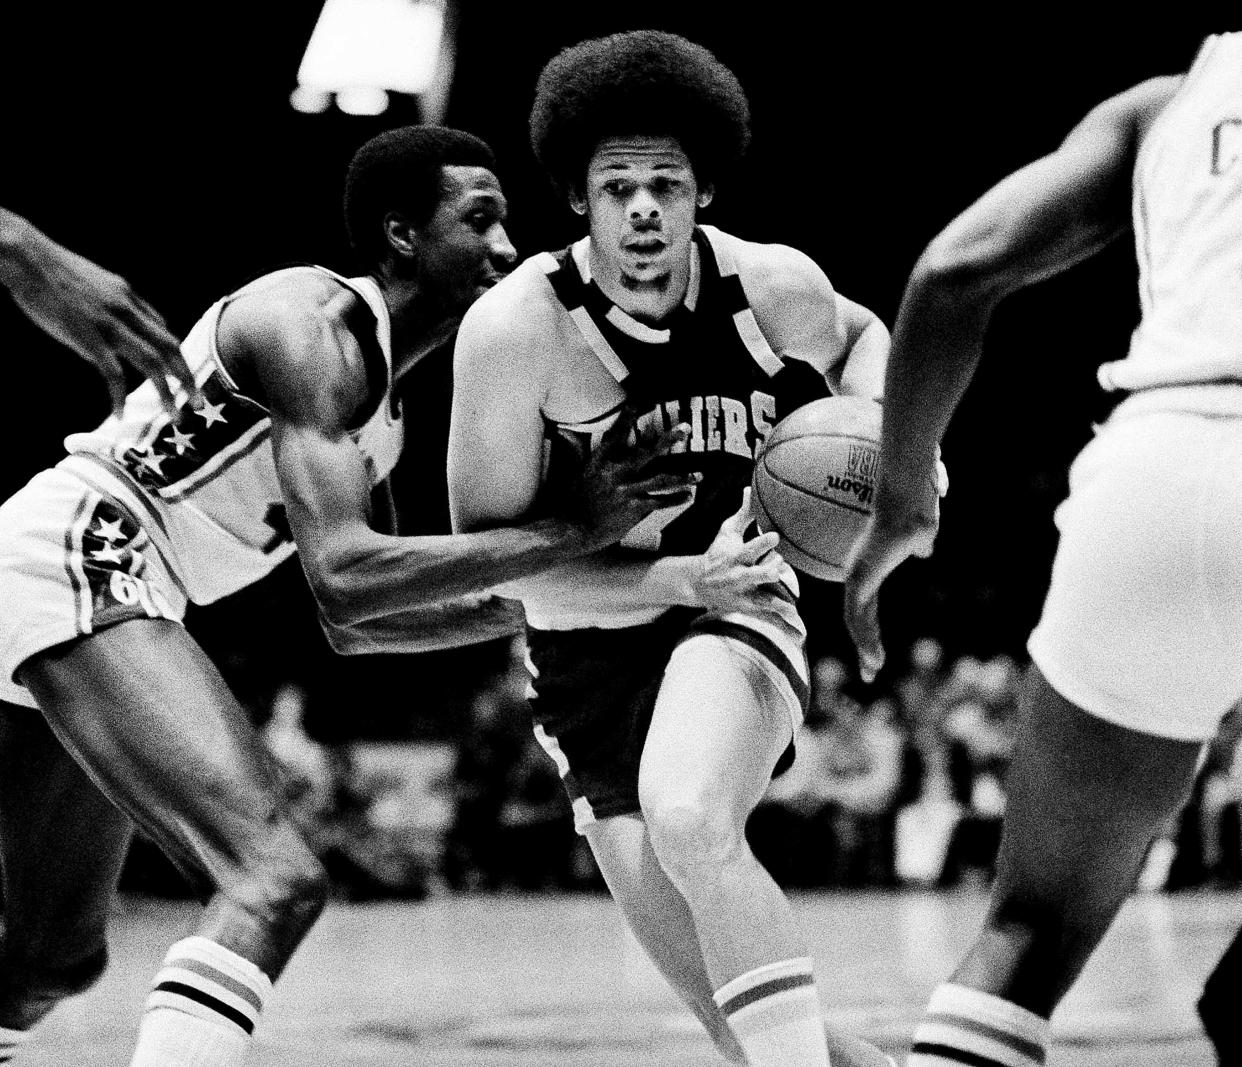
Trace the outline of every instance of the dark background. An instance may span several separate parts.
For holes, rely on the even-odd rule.
[[[1052,148],[1095,102],[1146,77],[1185,69],[1208,26],[1165,22],[1144,34],[1107,33],[1052,20],[909,23],[885,5],[855,11],[775,1],[747,9],[693,3],[629,4],[600,16],[584,4],[463,3],[459,14],[457,67],[446,121],[484,136],[496,149],[511,208],[510,234],[523,255],[563,245],[580,234],[537,170],[526,141],[526,117],[539,68],[560,48],[588,36],[649,25],[680,32],[711,48],[736,72],[751,97],[753,151],[702,218],[749,239],[794,244],[818,260],[839,290],[893,322],[904,280],[921,248],[949,219],[1001,176]],[[0,91],[4,105],[0,200],[67,245],[124,275],[183,333],[208,304],[252,274],[294,259],[350,270],[339,207],[342,173],[354,148],[381,129],[419,117],[415,103],[399,100],[380,118],[298,114],[287,101],[319,4],[218,0],[210,5],[39,5],[8,26],[0,46]],[[1096,365],[1122,355],[1137,314],[1132,248],[1122,240],[1095,260],[1002,304],[989,334],[984,363],[943,446],[952,481],[935,559],[905,564],[886,589],[882,614],[897,666],[910,638],[931,633],[954,653],[1023,655],[1024,639],[1037,618],[1056,540],[1051,513],[1065,492],[1066,467],[1109,405],[1093,379]],[[192,613],[190,623],[245,696],[259,701],[283,675],[310,679],[320,722],[383,733],[412,720],[420,731],[446,728],[487,651],[337,663],[319,639],[296,565],[228,602]],[[103,384],[0,300],[4,409],[0,490],[7,493],[60,456],[62,436],[107,414]],[[407,379],[407,419],[413,442],[395,480],[408,530],[437,530],[445,525],[442,464],[449,378],[443,353]],[[817,650],[848,656],[834,588],[813,590]]]

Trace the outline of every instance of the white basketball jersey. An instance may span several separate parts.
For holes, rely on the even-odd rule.
[[[58,464],[126,505],[156,544],[187,595],[194,603],[208,603],[257,581],[296,550],[287,526],[271,445],[271,419],[266,408],[240,391],[223,364],[216,345],[217,323],[232,294],[213,304],[194,326],[180,348],[205,398],[195,407],[183,406],[175,417],[165,413],[154,385],[148,382],[131,392],[120,417],[111,417],[92,432],[72,435],[64,441],[70,456]],[[377,283],[367,277],[347,279],[321,267],[299,268],[328,275],[358,295],[374,314],[376,340],[386,363],[387,387],[372,416],[351,435],[362,453],[373,486],[382,480],[394,467],[403,445],[403,423],[392,393],[392,355],[388,311]]]
[[[1098,377],[1106,389],[1140,390],[1155,387],[1242,381],[1242,32],[1206,38],[1183,84],[1149,130],[1137,156],[1134,173],[1133,218],[1140,277],[1142,318],[1125,359],[1101,366]]]

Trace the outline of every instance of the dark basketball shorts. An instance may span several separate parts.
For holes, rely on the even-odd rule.
[[[639,812],[638,777],[642,752],[666,668],[680,643],[704,632],[722,637],[740,655],[762,663],[790,704],[791,730],[802,722],[809,694],[803,636],[785,628],[776,642],[747,627],[695,608],[672,608],[653,622],[630,627],[527,631],[528,663],[531,674],[531,703],[537,739],[556,764],[573,807],[576,830],[580,833],[598,819]],[[775,778],[792,764],[795,750],[791,742],[772,772]]]
[[[62,643],[132,619],[162,618],[180,622],[188,600],[147,533],[117,499],[88,485],[72,473],[55,468],[40,473],[0,507],[0,679],[0,700],[32,707],[35,701],[14,679],[14,673],[29,657]]]

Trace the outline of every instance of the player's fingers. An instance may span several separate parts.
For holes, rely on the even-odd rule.
[[[621,409],[617,417],[603,434],[596,450],[597,454],[603,457],[611,458],[626,448],[630,436],[636,425],[636,414],[634,409],[627,405]]]
[[[96,334],[90,339],[75,338],[72,347],[85,359],[94,366],[103,379],[109,394],[112,413],[119,416],[124,404],[127,391],[123,367],[101,335]]]
[[[774,532],[759,535],[744,543],[738,553],[739,561],[749,565],[755,563],[774,550],[779,543],[779,535]]]
[[[738,536],[742,536],[752,520],[751,507],[751,490],[748,485],[743,491],[741,505],[735,513],[725,520],[722,529],[734,533]]]
[[[862,598],[857,578],[852,576],[847,580],[844,595],[844,613],[846,626],[857,650],[860,674],[865,682],[871,683],[883,665],[885,657],[878,621],[878,600],[874,597]]]
[[[928,558],[933,554],[936,531],[932,529],[923,529],[912,537],[909,547],[909,554],[921,558]]]
[[[176,337],[170,332],[157,312],[135,295],[136,307],[127,310],[126,323],[132,334],[133,347],[129,360],[143,375],[155,383],[170,411],[176,409],[172,391],[165,384],[164,378],[170,375],[193,400],[199,396],[193,372],[186,361]]]
[[[683,473],[662,473],[627,484],[627,490],[634,495],[658,495],[668,493],[687,493],[702,479],[701,472],[685,472]]]
[[[648,441],[640,441],[636,450],[635,461],[638,465],[644,464],[660,456],[665,455],[672,451],[675,447],[688,439],[690,434],[690,427],[686,424],[679,424]]]
[[[674,507],[679,507],[688,503],[693,499],[693,486],[675,491],[644,494],[640,498],[643,503],[650,506],[650,510],[656,511]]]

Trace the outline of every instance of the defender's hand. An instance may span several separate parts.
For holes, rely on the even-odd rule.
[[[679,425],[648,442],[628,443],[635,426],[635,413],[627,407],[607,431],[588,461],[578,488],[578,504],[582,510],[584,531],[590,546],[601,548],[614,543],[653,511],[685,504],[701,477],[697,472],[648,475],[644,470],[652,461],[668,453],[689,436],[689,426]]]
[[[913,496],[888,492],[881,484],[872,518],[847,565],[844,586],[844,613],[846,625],[858,651],[860,673],[864,681],[871,682],[883,665],[885,656],[878,620],[878,595],[882,583],[900,563],[911,556],[924,558],[931,555],[938,524],[938,505],[930,515]]]
[[[747,541],[744,534],[752,521],[749,487],[744,490],[741,508],[723,523],[715,538],[700,560],[701,569],[693,584],[696,601],[703,607],[721,611],[751,611],[769,606],[775,595],[772,587],[778,583],[785,566],[783,558],[775,551],[780,537],[774,532],[765,533]]]
[[[36,325],[96,367],[107,383],[114,414],[119,414],[125,400],[126,388],[121,359],[131,365],[154,384],[169,412],[177,410],[169,376],[193,398],[198,393],[193,376],[182,355],[177,339],[170,333],[159,313],[137,295],[123,278],[57,244],[32,227],[22,246],[23,269],[9,285],[15,303]]]

